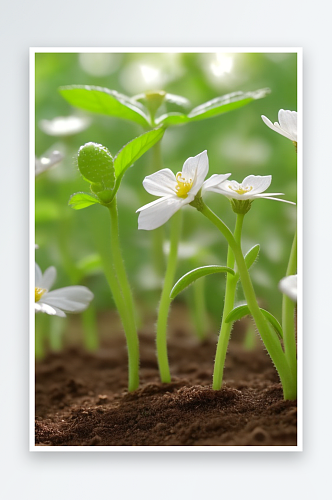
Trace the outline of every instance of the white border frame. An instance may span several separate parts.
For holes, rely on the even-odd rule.
[[[208,452],[251,452],[255,451],[264,452],[280,452],[291,451],[296,452],[303,451],[303,49],[299,47],[289,47],[285,48],[269,47],[173,47],[67,47],[30,47],[29,82],[29,194],[29,281],[30,285],[29,306],[29,451],[38,452],[61,452],[74,451],[107,452],[111,451],[132,452],[186,452],[191,451]],[[34,269],[35,237],[35,57],[35,53],[102,53],[106,52],[119,53],[213,53],[217,52],[234,53],[297,53],[297,102],[298,124],[297,175],[297,213],[298,235],[298,302],[297,306],[298,334],[298,413],[297,446],[151,446],[35,446],[35,320],[33,287],[35,270]]]

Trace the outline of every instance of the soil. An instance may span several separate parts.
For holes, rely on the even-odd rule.
[[[251,446],[297,446],[297,412],[296,401],[284,401],[276,370],[261,343],[257,341],[254,350],[245,350],[242,331],[235,332],[231,340],[224,373],[224,383],[221,391],[212,391],[211,384],[217,336],[212,336],[201,342],[193,335],[189,328],[173,322],[170,326],[169,343],[169,356],[172,379],[171,384],[160,384],[155,353],[155,344],[152,327],[140,333],[141,365],[141,380],[139,389],[131,394],[127,390],[127,359],[124,335],[119,333],[108,339],[96,353],[88,353],[80,347],[69,346],[60,353],[49,353],[43,361],[36,364],[36,434],[35,441],[37,446]],[[109,327],[111,318],[104,318],[103,323]]]

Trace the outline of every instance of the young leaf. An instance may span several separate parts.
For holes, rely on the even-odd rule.
[[[119,151],[114,159],[114,166],[116,178],[116,192],[124,174],[129,167],[136,161],[148,150],[159,141],[162,137],[165,131],[166,130],[162,128],[158,128],[145,133],[134,139],[128,143]]]
[[[181,292],[199,278],[210,274],[227,272],[233,275],[236,273],[230,268],[225,266],[211,265],[209,266],[205,266],[197,268],[187,273],[179,279],[172,289],[170,294],[170,298],[173,299]]]
[[[160,125],[164,127],[179,125],[189,122],[190,120],[187,115],[180,113],[174,112],[173,112],[166,114],[162,115],[158,118],[155,120],[156,124],[156,125]]]
[[[233,322],[237,321],[244,317],[251,314],[248,306],[245,304],[246,305],[241,305],[236,307],[227,315],[226,320],[225,318],[226,323]]]
[[[280,338],[283,338],[283,333],[282,328],[278,320],[269,312],[264,309],[260,308],[261,310],[261,311],[266,318],[275,329]]]
[[[260,245],[258,244],[254,246],[246,253],[246,254],[244,258],[246,263],[247,269],[249,269],[255,261],[259,253],[260,249]]]
[[[196,107],[187,115],[191,122],[212,117],[241,107],[257,99],[265,97],[270,91],[269,89],[261,89],[253,92],[234,92],[214,99]]]
[[[59,92],[71,105],[87,111],[116,117],[132,121],[144,127],[150,127],[149,119],[144,106],[124,95],[109,89],[95,86],[73,85],[71,86],[64,86],[59,88]]]
[[[91,190],[95,193],[105,202],[110,201],[115,184],[115,172],[113,163],[113,159],[107,148],[99,144],[90,142],[81,147],[78,152],[78,166],[83,178],[91,184]]]
[[[244,317],[251,314],[248,306],[245,304],[236,307],[230,312],[226,318],[225,323],[234,322]],[[274,328],[280,338],[283,338],[283,333],[282,328],[278,320],[270,313],[264,309],[260,308],[262,313]]]
[[[97,196],[92,195],[88,193],[85,193],[81,192],[71,195],[71,196],[68,203],[73,209],[78,210],[85,208],[94,204],[99,204],[100,202]]]

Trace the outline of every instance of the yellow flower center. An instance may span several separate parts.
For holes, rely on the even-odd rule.
[[[42,288],[36,287],[35,288],[35,302],[38,302],[41,298],[43,295],[47,290]]]
[[[240,185],[238,189],[233,188],[232,185],[229,185],[229,188],[235,192],[241,195],[245,194],[251,191],[254,188],[251,186],[245,187],[245,188]]]
[[[182,176],[182,172],[178,172],[176,175],[177,185],[175,189],[176,189],[176,193],[178,197],[183,198],[187,198],[189,192],[191,188],[193,183],[192,179],[187,180],[183,177]]]

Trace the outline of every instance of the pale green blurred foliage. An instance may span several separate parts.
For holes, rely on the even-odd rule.
[[[162,142],[162,154],[164,166],[178,172],[187,158],[207,149],[210,163],[210,174],[231,172],[233,179],[240,181],[249,174],[262,175],[272,174],[273,178],[269,192],[285,192],[285,198],[296,202],[296,155],[293,143],[267,128],[261,119],[262,113],[275,122],[280,108],[296,110],[297,95],[296,54],[64,54],[36,54],[36,155],[40,156],[50,149],[60,149],[66,156],[59,166],[36,178],[36,241],[39,245],[37,260],[43,270],[51,264],[58,268],[58,287],[80,282],[87,284],[95,294],[95,305],[100,310],[109,308],[112,301],[106,281],[100,271],[91,229],[102,232],[108,220],[102,207],[96,206],[77,212],[67,206],[71,193],[88,190],[88,185],[80,177],[76,163],[76,155],[80,146],[90,141],[103,144],[114,154],[125,144],[143,131],[139,126],[119,119],[79,112],[69,106],[57,91],[58,86],[76,84],[104,86],[130,95],[155,89],[186,96],[194,107],[214,97],[238,90],[247,91],[270,87],[271,94],[240,109],[208,120],[168,129]],[[268,200],[256,200],[246,217],[243,232],[243,247],[245,251],[258,242],[261,246],[260,256],[251,273],[258,298],[273,313],[280,317],[281,295],[277,287],[279,280],[284,276],[295,228],[296,207]],[[155,198],[143,192],[142,182],[149,169],[150,154],[146,153],[126,174],[119,192],[120,236],[130,281],[141,306],[148,309],[150,294],[159,294],[149,259],[149,245],[151,241],[146,232],[137,230],[137,208]],[[177,278],[197,265],[226,264],[226,244],[213,227],[193,208],[187,207],[184,214],[183,243],[199,248],[195,255],[180,260],[177,272]],[[75,114],[91,117],[91,125],[82,132],[60,138],[46,135],[39,127],[40,120]],[[223,301],[224,276],[206,278],[207,308],[219,323]],[[209,192],[206,203],[233,229],[235,217],[226,198]],[[90,262],[85,274],[84,258]]]

